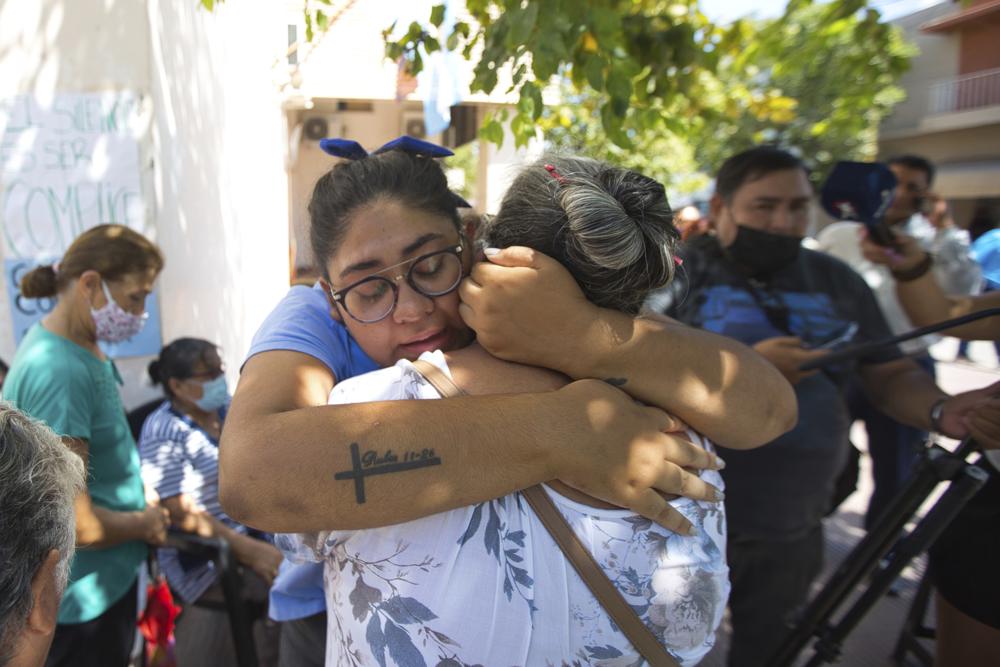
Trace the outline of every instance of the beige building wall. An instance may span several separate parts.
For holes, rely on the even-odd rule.
[[[958,75],[959,43],[956,37],[922,33],[919,27],[930,21],[951,13],[955,10],[952,2],[946,0],[927,9],[903,17],[893,22],[904,31],[908,40],[916,46],[919,52],[912,62],[911,67],[901,78],[898,85],[906,91],[907,98],[893,109],[893,113],[882,122],[881,133],[887,135],[917,129],[930,108],[930,88],[934,82]]]
[[[423,87],[404,102],[395,101],[396,65],[385,60],[381,32],[396,19],[403,30],[414,19],[426,21],[432,2],[401,0],[336,0],[332,6],[347,8],[339,22],[315,44],[302,47],[297,68],[287,65],[288,25],[301,20],[300,2],[217,2],[215,12],[204,11],[197,0],[0,0],[0,98],[29,93],[45,99],[59,92],[133,91],[142,97],[149,113],[149,129],[140,142],[148,233],[162,246],[168,262],[159,282],[163,342],[182,336],[198,336],[221,344],[232,387],[256,329],[288,288],[290,244],[298,246],[300,263],[310,261],[306,207],[314,182],[332,163],[314,141],[300,140],[295,126],[309,115],[330,114],[332,136],[349,136],[373,148],[400,134],[404,114],[421,114]],[[509,137],[503,149],[483,145],[479,173],[486,210],[494,209],[513,171],[530,153],[514,149]],[[127,408],[159,395],[145,380],[149,357],[120,360]],[[15,351],[8,304],[0,276],[0,356],[10,359]],[[338,100],[370,102],[371,111],[339,110]],[[477,103],[500,104],[507,101],[500,92],[492,96],[470,96]],[[466,64],[460,75],[467,95],[472,68]]]
[[[936,163],[943,164],[965,161],[996,159],[1000,156],[1000,117],[997,122],[975,127],[968,127],[945,132],[917,133],[900,137],[888,136],[880,141],[880,152],[886,156],[905,152],[921,154],[932,158]]]
[[[188,334],[221,344],[232,387],[254,331],[288,287],[288,179],[284,168],[288,138],[273,66],[286,49],[286,10],[278,3],[228,2],[209,14],[193,0],[3,0],[0,4],[0,98],[31,93],[45,101],[57,93],[130,90],[145,98],[152,115],[148,135],[140,140],[148,232],[163,248],[168,262],[159,282],[163,342]],[[146,368],[151,356],[119,360],[127,408],[159,395],[146,383]],[[0,282],[0,355],[9,360],[15,351],[5,287]]]
[[[959,3],[944,1],[939,4],[894,21],[918,47],[920,53],[912,62],[910,71],[903,76],[900,85],[907,91],[907,99],[897,107],[880,129],[879,150],[880,157],[909,153],[925,156],[934,162],[938,170],[933,189],[949,200],[955,220],[961,225],[967,225],[978,210],[992,211],[993,216],[1000,216],[1000,105],[948,111],[949,95],[954,95],[963,57],[968,60],[970,49],[983,49],[983,42],[970,43],[963,28],[945,32],[923,32],[920,28],[942,17],[953,15],[964,7]]]
[[[145,0],[3,0],[0,4],[0,94],[33,93],[46,100],[57,91],[89,92],[110,89],[148,89],[151,74],[148,47],[149,33]]]
[[[314,108],[307,110],[289,111],[289,125],[303,124],[309,118],[321,117],[327,120],[329,137],[347,137],[357,141],[368,150],[372,150],[401,134],[401,121],[403,112],[421,114],[422,105],[416,102],[400,103],[384,99],[352,104],[353,108],[370,105],[370,110],[338,110],[338,100],[314,100]],[[308,203],[316,181],[334,165],[335,159],[321,150],[318,141],[309,139],[303,136],[299,140],[289,171],[291,225],[296,248],[295,264],[299,267],[310,266],[314,262],[309,239]]]
[[[286,170],[287,135],[279,90],[274,80],[274,63],[286,49],[285,12],[279,3],[218,2],[213,13],[205,12],[195,1],[147,0],[151,37],[152,95],[156,112],[152,144],[157,157],[154,198],[160,242],[169,262],[161,280],[163,335],[165,343],[179,336],[199,336],[221,345],[231,389],[235,387],[240,365],[261,322],[288,289],[288,191]]]
[[[304,45],[298,54],[298,66],[290,69],[283,86],[289,129],[316,117],[327,119],[328,136],[354,139],[371,150],[404,133],[405,118],[421,117],[427,88],[423,83],[403,101],[396,101],[397,65],[385,59],[382,33],[395,21],[398,29],[404,31],[413,20],[426,23],[433,3],[426,0],[339,0],[331,4],[337,20],[313,45]],[[296,266],[309,266],[314,262],[309,241],[308,200],[317,179],[334,164],[334,159],[322,152],[317,143],[291,132],[290,140],[295,144],[289,169],[290,227],[296,250]],[[480,142],[480,161],[474,205],[487,212],[494,213],[515,169],[538,152],[538,143],[518,150],[514,147],[512,138],[509,134],[502,148]],[[462,60],[457,70],[462,103],[480,105],[479,121],[485,117],[485,108],[516,102],[516,98],[505,93],[510,86],[509,71],[501,71],[497,87],[492,95],[468,92],[472,77],[472,64]],[[431,136],[428,140],[440,142],[440,136]],[[551,93],[546,90],[546,101],[553,99]],[[299,20],[290,12],[289,21]]]
[[[144,0],[3,0],[0,4],[0,99],[22,94],[34,95],[44,102],[63,92],[132,91],[140,95],[149,95],[151,76],[149,45],[149,28]],[[146,383],[146,368],[151,356],[119,360],[118,366],[126,385],[123,394],[129,407],[157,395]],[[15,352],[14,334],[11,322],[5,272],[0,272],[0,355],[9,363]],[[147,138],[139,143],[143,164],[148,165],[151,159],[150,144]],[[147,226],[155,238],[155,217],[151,210]],[[146,187],[151,183],[151,169],[142,175]]]

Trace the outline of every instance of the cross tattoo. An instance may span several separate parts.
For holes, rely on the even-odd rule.
[[[368,476],[406,471],[441,464],[441,458],[436,456],[394,463],[388,463],[366,468],[363,466],[358,443],[351,443],[350,448],[352,463],[352,469],[336,473],[333,477],[337,480],[354,479],[356,498],[358,504],[365,504],[365,495],[364,478]]]

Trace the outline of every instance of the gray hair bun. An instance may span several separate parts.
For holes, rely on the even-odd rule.
[[[493,246],[527,245],[554,257],[566,266],[593,303],[632,314],[637,313],[649,292],[671,282],[675,268],[674,254],[680,237],[662,184],[637,172],[584,158],[550,157],[528,168],[517,177],[503,200],[500,211],[487,227],[483,235]]]

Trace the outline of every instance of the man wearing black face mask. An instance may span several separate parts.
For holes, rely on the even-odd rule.
[[[648,305],[686,323],[736,338],[769,359],[794,386],[799,404],[799,423],[794,429],[761,449],[745,452],[723,449],[732,589],[730,604],[733,632],[728,664],[738,667],[763,665],[787,632],[787,622],[808,597],[810,585],[821,569],[823,549],[822,518],[829,510],[834,483],[846,460],[850,420],[843,394],[847,378],[855,372],[881,408],[901,421],[956,436],[965,434],[961,416],[969,409],[970,396],[947,397],[926,373],[894,348],[882,349],[863,358],[856,369],[848,365],[808,372],[799,371],[801,365],[822,356],[839,342],[857,343],[885,338],[891,334],[871,291],[859,275],[837,259],[802,247],[813,195],[803,162],[781,149],[763,146],[733,156],[720,168],[710,210],[716,234],[694,239],[683,252],[684,264],[669,292],[655,296]]]

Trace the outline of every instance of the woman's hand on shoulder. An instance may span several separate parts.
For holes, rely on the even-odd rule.
[[[513,246],[488,256],[488,261],[476,264],[459,289],[462,300],[460,312],[466,323],[477,332],[477,341],[493,355],[502,359],[548,368],[565,372],[577,362],[573,341],[597,316],[600,310],[586,299],[573,277],[559,262],[530,248]]]
[[[580,380],[554,392],[566,399],[568,422],[576,431],[557,433],[553,463],[554,476],[569,486],[598,499],[633,511],[675,532],[689,535],[691,524],[663,496],[676,495],[703,501],[722,501],[722,494],[718,489],[702,480],[692,470],[721,468],[723,463],[717,456],[694,444],[678,431],[683,425],[662,410],[641,405],[623,392],[604,382],[593,380]]]
[[[911,270],[925,260],[925,253],[917,240],[912,237],[899,233],[895,234],[896,241],[893,247],[882,246],[874,242],[863,226],[859,231],[861,252],[865,258],[874,263],[886,266],[892,270],[905,272]]]

